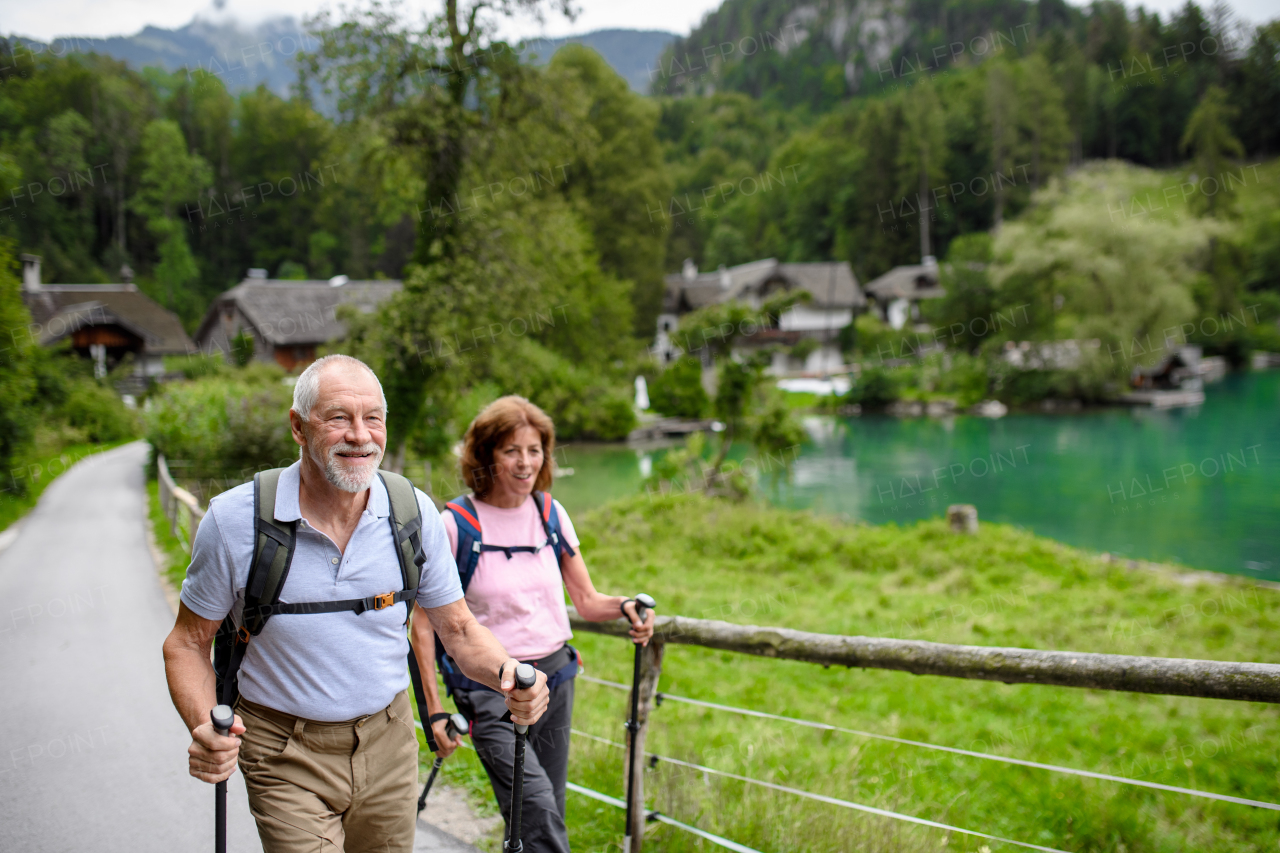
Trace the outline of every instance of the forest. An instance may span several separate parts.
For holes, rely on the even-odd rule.
[[[314,50],[299,57],[297,82],[287,100],[262,87],[233,96],[215,66],[183,72],[133,68],[94,53],[35,51],[16,39],[0,44],[0,231],[12,251],[40,254],[48,282],[118,281],[127,264],[140,287],[194,328],[212,300],[256,266],[281,279],[404,278],[405,290],[375,315],[353,318],[348,348],[378,364],[406,431],[392,440],[429,456],[453,440],[457,401],[500,385],[555,407],[592,406],[566,418],[569,434],[613,438],[630,428],[629,381],[655,369],[646,355],[662,296],[662,277],[691,257],[703,271],[771,256],[786,261],[846,260],[862,282],[930,254],[947,261],[949,296],[927,320],[941,325],[1010,306],[1031,306],[1022,339],[1088,334],[1112,349],[1197,316],[1254,310],[1256,340],[1216,336],[1207,349],[1232,353],[1270,344],[1266,326],[1280,311],[1280,230],[1270,158],[1280,144],[1280,22],[1242,26],[1224,5],[1207,11],[1192,3],[1168,18],[1106,0],[1081,9],[1057,0],[908,4],[892,51],[853,38],[849,21],[759,0],[730,0],[656,62],[650,96],[637,95],[593,50],[569,44],[540,66],[494,36],[495,19],[464,15],[451,5],[425,25],[412,24],[394,5],[309,20]],[[562,310],[567,322],[492,342],[481,357],[460,358],[431,344],[536,308]],[[1094,238],[1125,257],[1091,270]],[[872,323],[848,336],[851,349],[884,336]],[[972,353],[1002,341],[964,340]]]

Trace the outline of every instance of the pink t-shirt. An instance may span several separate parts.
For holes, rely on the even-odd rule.
[[[485,544],[499,546],[545,546],[535,553],[515,552],[509,560],[501,551],[483,551],[465,595],[466,603],[479,622],[491,631],[511,656],[521,660],[538,660],[560,649],[572,636],[568,619],[561,571],[531,496],[520,507],[511,509],[495,507],[472,497]],[[555,501],[563,537],[577,552],[579,544],[573,525],[563,507]],[[451,510],[445,509],[441,515],[453,552],[457,550],[458,529]]]

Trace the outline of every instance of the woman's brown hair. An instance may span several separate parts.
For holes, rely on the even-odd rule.
[[[462,477],[478,498],[484,498],[492,488],[496,471],[494,460],[494,452],[519,429],[526,426],[535,428],[541,436],[543,464],[535,479],[534,490],[548,491],[552,485],[553,475],[551,462],[555,444],[554,424],[550,417],[537,406],[522,396],[510,395],[498,399],[481,411],[469,426],[464,437],[460,461]]]

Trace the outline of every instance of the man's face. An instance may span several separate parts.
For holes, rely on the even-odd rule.
[[[335,365],[324,370],[320,377],[318,399],[305,422],[295,411],[290,413],[294,438],[330,483],[342,491],[356,493],[367,490],[377,471],[386,446],[385,414],[377,382],[368,372],[357,367]]]

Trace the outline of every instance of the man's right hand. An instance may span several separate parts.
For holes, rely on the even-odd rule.
[[[211,722],[205,722],[192,731],[192,742],[188,749],[190,775],[207,783],[216,783],[227,779],[232,775],[236,767],[240,743],[239,735],[247,731],[239,715],[235,715],[230,737],[217,734]]]
[[[462,742],[462,734],[458,735],[456,739],[450,738],[448,734],[449,722],[446,718],[432,724],[432,731],[436,743],[438,756],[448,758]]]

